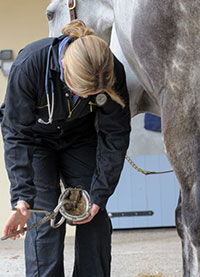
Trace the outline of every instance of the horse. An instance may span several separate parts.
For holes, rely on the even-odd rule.
[[[86,24],[92,28],[102,37],[109,26],[110,30],[114,24],[118,40],[123,54],[130,67],[144,89],[139,100],[148,107],[149,103],[154,103],[155,110],[160,111],[162,122],[162,130],[167,156],[180,184],[180,195],[178,205],[176,209],[176,227],[182,243],[183,277],[200,277],[200,177],[199,173],[200,157],[200,147],[199,143],[200,133],[199,129],[200,107],[200,98],[198,93],[200,86],[199,74],[200,64],[200,2],[196,0],[167,0],[131,0],[83,0],[77,0],[76,12],[78,18],[82,19]],[[66,14],[62,13],[63,25],[70,21],[68,9],[65,5]],[[106,25],[101,28],[104,17],[105,8],[105,19],[109,12],[110,26]],[[67,4],[64,0],[57,0],[52,3]]]
[[[185,0],[174,1],[138,0],[133,0],[130,8],[130,1],[126,0],[121,3],[117,0],[114,5],[116,22],[116,32],[120,40],[122,48],[126,57],[129,58],[129,63],[145,89],[155,100],[159,105],[161,113],[164,142],[167,152],[167,156],[175,172],[180,184],[181,191],[178,206],[176,210],[176,222],[178,233],[182,241],[183,257],[183,276],[200,276],[200,186],[198,169],[200,160],[199,134],[200,99],[198,95],[200,84],[199,78],[200,64],[200,52],[199,48],[200,42],[200,3],[195,0],[191,0],[189,3]],[[127,17],[127,11],[124,7],[129,5],[132,16]],[[124,30],[125,25],[131,27],[125,34]]]

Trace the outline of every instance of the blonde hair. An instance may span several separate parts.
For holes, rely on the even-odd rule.
[[[99,37],[95,36],[93,30],[87,27],[82,20],[75,20],[68,24],[62,29],[62,33],[66,36],[71,36],[74,40],[68,47],[65,52],[63,57],[64,65],[64,74],[65,80],[69,88],[80,96],[91,92],[98,91],[104,91],[115,101],[123,107],[125,106],[123,101],[116,93],[113,89],[114,84],[115,80],[114,73],[114,60],[113,55],[107,43]]]

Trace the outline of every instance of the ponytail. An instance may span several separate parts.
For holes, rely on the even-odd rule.
[[[81,20],[78,19],[74,20],[70,23],[64,26],[62,30],[62,34],[65,36],[69,36],[75,39],[88,35],[90,35],[94,34],[94,31],[86,26],[84,22]]]
[[[105,90],[107,93],[112,99],[113,100],[123,107],[123,108],[125,107],[125,103],[124,102],[121,98],[121,97],[117,95],[115,91],[111,88],[106,88]]]

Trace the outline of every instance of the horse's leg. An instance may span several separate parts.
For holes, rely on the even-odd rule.
[[[183,269],[184,275],[182,276],[188,277],[186,276],[191,276],[190,273],[190,266],[192,263],[194,258],[192,254],[193,253],[193,249],[191,247],[191,242],[190,244],[191,239],[187,231],[186,232],[187,229],[183,220],[182,214],[182,210],[181,193],[180,193],[177,207],[175,213],[176,224],[177,232],[181,240],[182,248]]]
[[[182,244],[183,252],[183,261],[184,277],[195,277],[200,276],[200,218],[199,213],[200,209],[199,205],[193,202],[194,201],[193,196],[193,187],[192,190],[187,191],[186,189],[184,193],[186,194],[183,198],[182,207],[181,212],[182,210],[183,234]]]
[[[169,95],[164,99],[165,103],[162,109],[162,123],[164,140],[169,160],[174,169],[181,186],[181,194],[176,212],[176,221],[178,233],[182,241],[183,257],[183,277],[200,277],[200,177],[199,173],[200,159],[200,149],[199,140],[200,136],[198,124],[198,114],[195,115],[195,108],[187,110],[180,106],[174,103]]]

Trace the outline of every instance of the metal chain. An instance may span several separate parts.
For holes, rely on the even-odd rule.
[[[152,171],[147,171],[142,169],[138,167],[128,155],[126,155],[125,158],[134,169],[139,172],[145,175],[162,174],[169,173],[173,172],[173,170],[163,171],[158,172]]]

